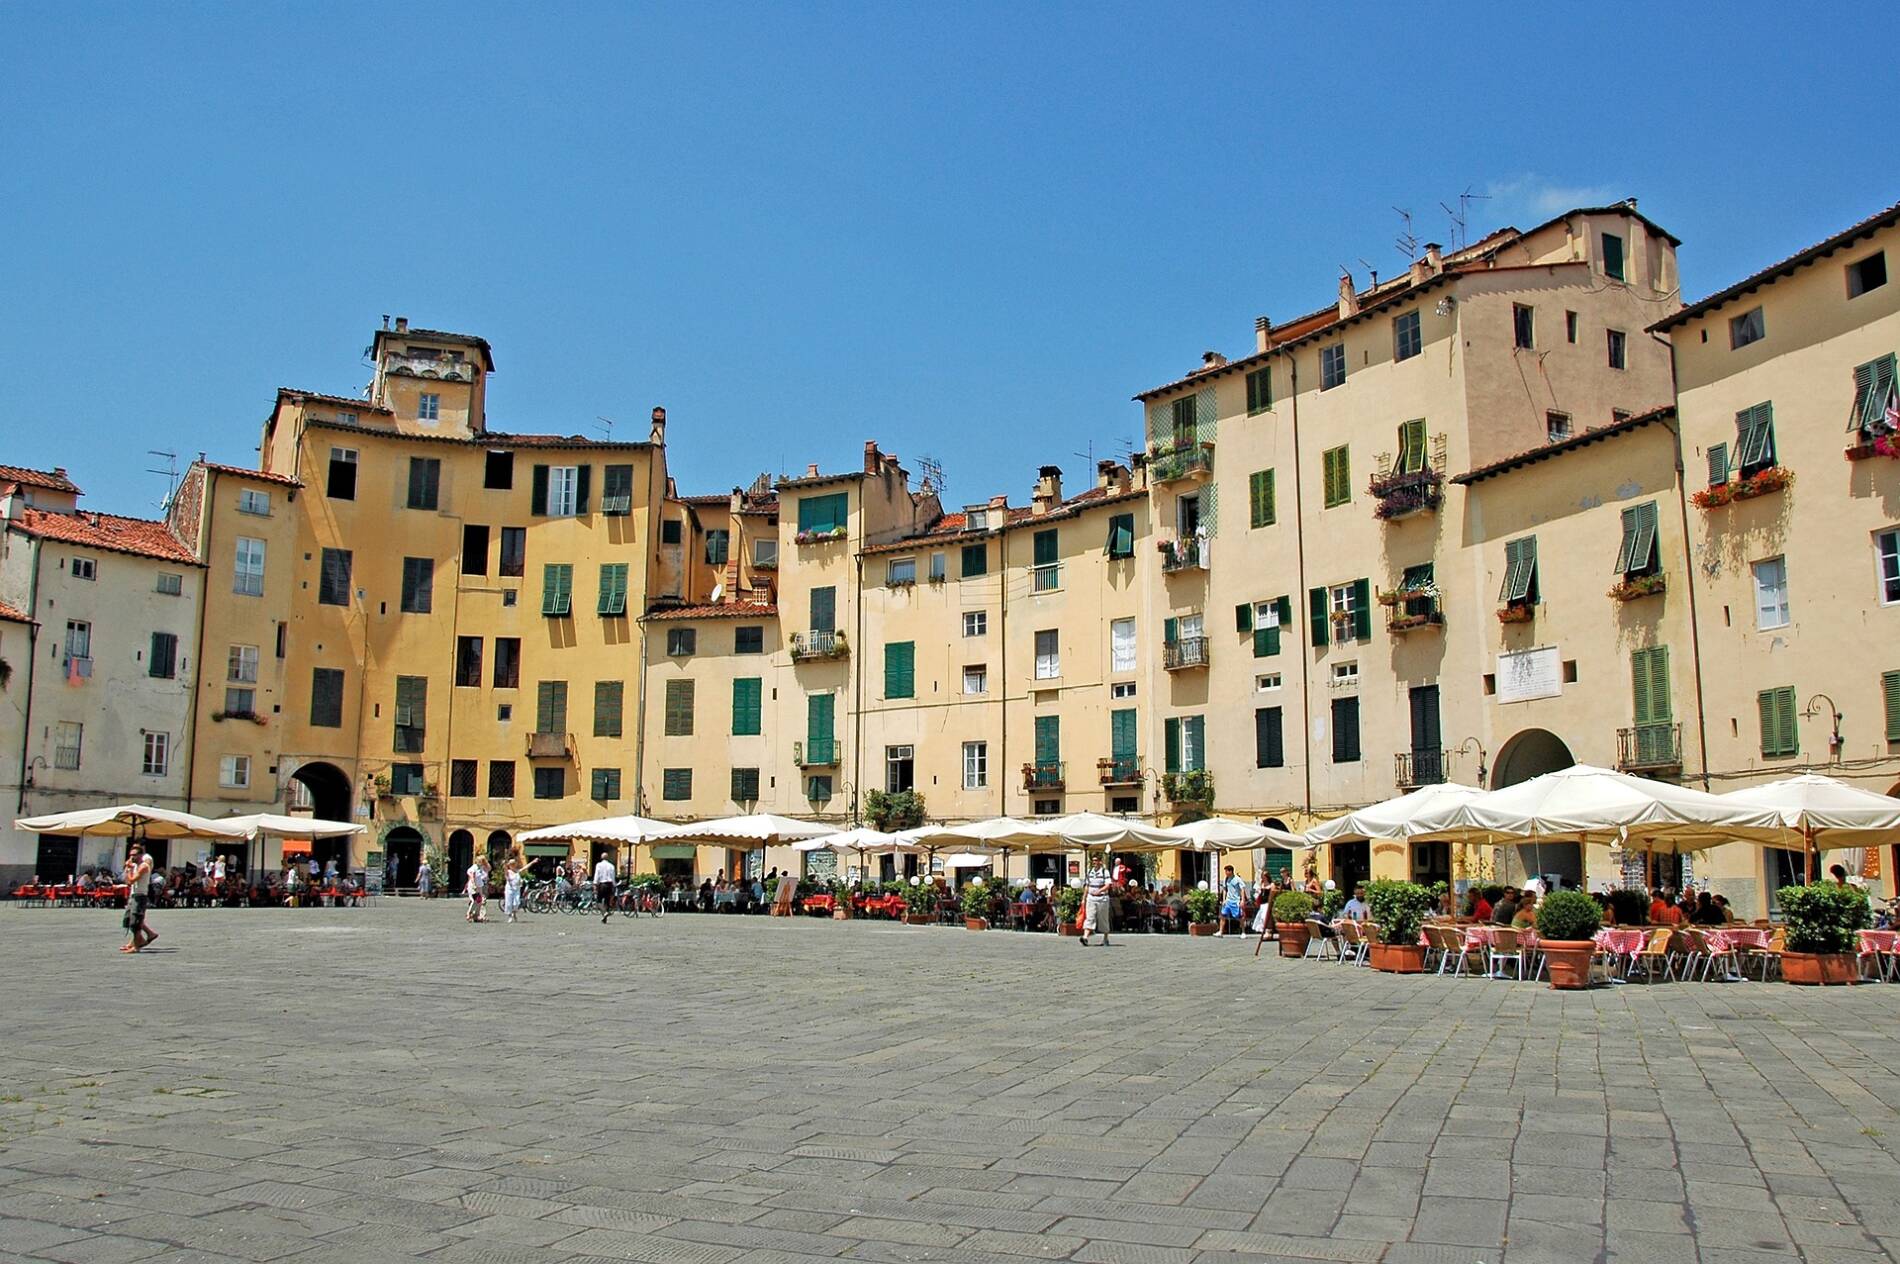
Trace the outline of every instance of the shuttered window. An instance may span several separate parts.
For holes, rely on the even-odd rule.
[[[1709,486],[1716,486],[1726,482],[1729,474],[1729,451],[1727,443],[1718,443],[1710,446],[1707,451],[1708,481]]]
[[[1394,362],[1404,361],[1421,353],[1422,348],[1421,319],[1419,311],[1415,309],[1397,316],[1393,322],[1394,336]]]
[[[1360,737],[1360,722],[1359,699],[1355,697],[1334,698],[1331,703],[1332,757],[1334,763],[1358,762],[1362,757]]]
[[[1615,566],[1615,572],[1626,575],[1639,575],[1651,573],[1656,567],[1657,503],[1653,501],[1625,508],[1622,512],[1622,538]]]
[[[346,606],[350,604],[352,554],[350,550],[324,548],[321,553],[318,600],[320,604]]]
[[[1181,762],[1183,771],[1202,771],[1206,769],[1205,717],[1201,715],[1182,716],[1180,732],[1182,745]]]
[[[1265,411],[1272,408],[1271,367],[1267,366],[1249,372],[1246,376],[1246,402],[1247,412],[1251,415]]]
[[[830,764],[833,746],[835,697],[831,693],[808,695],[808,714],[805,755],[809,764]]]
[[[1736,413],[1737,430],[1736,465],[1744,478],[1776,464],[1776,458],[1773,425],[1772,403],[1764,402]]]
[[[1799,750],[1799,739],[1794,688],[1785,686],[1758,692],[1758,709],[1761,732],[1761,752],[1764,757],[1794,756]]]
[[[323,668],[313,668],[310,711],[310,724],[314,727],[341,727],[344,689],[344,673],[341,669]]]
[[[432,612],[433,558],[404,557],[400,609],[404,613],[428,613]]]
[[[1136,760],[1138,752],[1138,713],[1134,708],[1111,710],[1111,756],[1117,763]]]
[[[629,563],[607,563],[600,566],[598,613],[604,616],[620,616],[626,614]]]
[[[1326,508],[1336,507],[1348,503],[1351,498],[1351,482],[1349,446],[1344,445],[1324,451],[1322,455],[1323,472],[1323,503]]]
[[[572,613],[572,564],[544,564],[542,615],[549,617],[566,617]]]
[[[734,736],[762,734],[762,679],[757,677],[747,678],[735,678],[732,683],[732,698],[731,731]]]
[[[1372,627],[1371,614],[1371,592],[1369,579],[1362,578],[1354,581],[1351,587],[1351,607],[1353,635],[1356,640],[1363,643],[1370,640]]]
[[[1603,263],[1603,269],[1606,276],[1620,281],[1625,279],[1625,241],[1620,235],[1605,232],[1601,235]]]
[[[567,681],[540,681],[537,686],[536,734],[563,734],[567,733]]]
[[[1533,603],[1537,600],[1537,561],[1536,538],[1532,536],[1507,542],[1505,575],[1500,594],[1500,601],[1505,604],[1528,602]]]
[[[1269,469],[1254,472],[1249,476],[1250,527],[1257,528],[1274,525],[1276,521],[1275,486],[1275,470]]]
[[[1054,529],[1035,532],[1033,539],[1033,553],[1034,565],[1038,567],[1053,565],[1058,561],[1058,533]]]
[[[692,796],[692,769],[669,768],[662,771],[662,798],[668,801],[681,801],[690,800]]]
[[[566,796],[565,767],[554,766],[533,768],[534,794],[536,799],[553,800],[562,798]]]
[[[177,644],[177,634],[165,632],[152,632],[148,660],[148,675],[153,678],[170,679],[176,676]]]
[[[666,681],[664,700],[664,731],[667,736],[688,736],[694,733],[694,704],[695,682],[691,680],[676,680]]]
[[[836,627],[836,590],[834,586],[813,587],[810,592],[811,630],[815,632],[833,632]]]
[[[1284,766],[1283,711],[1282,707],[1264,707],[1255,709],[1256,768],[1276,768]]]
[[[968,578],[987,574],[987,544],[979,544],[961,546],[961,577]]]
[[[406,506],[410,509],[434,511],[438,508],[441,461],[437,458],[411,457],[409,463]]]
[[[427,700],[427,678],[415,676],[397,676],[395,691],[393,750],[398,753],[416,753],[423,750],[425,736]]]
[[[1107,556],[1111,559],[1122,559],[1134,557],[1134,533],[1135,519],[1133,513],[1115,514],[1110,518],[1106,546]]]
[[[899,699],[915,697],[914,662],[915,642],[893,642],[885,644],[884,655],[884,696],[888,699]]]
[[[621,797],[621,770],[617,768],[596,768],[591,771],[591,798],[596,801],[605,802],[618,801]]]
[[[1180,771],[1181,720],[1177,717],[1170,717],[1164,720],[1164,772],[1175,773]]]
[[[1394,473],[1403,474],[1419,473],[1425,469],[1427,436],[1425,419],[1403,421],[1398,428],[1398,450]]]
[[[623,732],[624,681],[596,681],[594,700],[594,715],[593,734],[598,737],[621,737]]]
[[[843,493],[801,497],[798,504],[798,530],[801,534],[809,532],[829,532],[845,528],[848,511],[848,495]]]
[[[1044,715],[1035,717],[1034,724],[1034,761],[1039,766],[1054,765],[1060,761],[1060,716]]]
[[[1669,678],[1669,653],[1667,645],[1633,651],[1631,658],[1631,669],[1633,696],[1633,720],[1638,727],[1668,724],[1673,720]]]
[[[1848,428],[1870,434],[1885,429],[1885,414],[1896,388],[1896,355],[1890,354],[1857,366],[1853,370],[1855,395]]]
[[[755,802],[759,799],[760,771],[757,767],[743,768],[736,767],[730,770],[730,796],[735,803],[742,804]]]
[[[1291,626],[1291,597],[1281,596],[1271,602],[1259,603],[1254,612],[1252,633],[1253,643],[1253,656],[1258,657],[1276,656],[1281,652],[1283,632]]]
[[[1889,671],[1882,674],[1882,691],[1884,703],[1886,726],[1886,740],[1890,742],[1900,742],[1900,671]]]
[[[602,513],[611,516],[624,516],[630,514],[632,502],[632,480],[633,466],[624,464],[613,465],[605,465],[603,472],[603,492],[601,506]]]

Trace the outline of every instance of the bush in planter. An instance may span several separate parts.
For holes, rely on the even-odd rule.
[[[1347,892],[1338,888],[1336,884],[1333,889],[1323,891],[1318,906],[1324,919],[1330,921],[1340,913],[1348,899]]]
[[[1387,945],[1410,946],[1417,944],[1425,917],[1433,911],[1436,901],[1430,888],[1416,883],[1392,880],[1376,880],[1369,884],[1367,899],[1371,918],[1380,928],[1381,941]]]
[[[1190,922],[1198,924],[1211,923],[1215,918],[1219,905],[1219,898],[1214,891],[1197,889],[1187,893],[1185,898],[1186,908]]]
[[[961,910],[967,919],[987,919],[990,915],[993,893],[989,884],[973,881],[963,889],[960,899]]]
[[[1867,894],[1859,888],[1830,883],[1782,887],[1777,892],[1777,900],[1786,920],[1786,948],[1789,952],[1813,954],[1854,953],[1858,949],[1857,931],[1871,927],[1872,919]]]
[[[1540,941],[1574,942],[1591,940],[1601,927],[1601,911],[1596,901],[1581,891],[1562,890],[1549,893],[1539,904],[1536,917],[1536,931]]]
[[[1275,897],[1272,907],[1276,922],[1294,924],[1301,923],[1312,914],[1315,906],[1312,898],[1303,891],[1284,891]]]
[[[1078,887],[1065,885],[1055,892],[1053,903],[1058,919],[1062,924],[1074,924],[1083,900],[1083,890]]]

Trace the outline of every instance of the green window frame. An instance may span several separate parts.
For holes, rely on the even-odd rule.
[[[1500,603],[1507,605],[1523,602],[1535,603],[1537,599],[1537,559],[1536,538],[1534,535],[1506,542],[1506,572],[1500,592]]]
[[[426,676],[397,676],[395,684],[394,727],[392,749],[398,753],[417,753],[422,752],[425,738],[428,683]]]
[[[1764,402],[1736,413],[1737,439],[1735,450],[1735,461],[1741,475],[1746,477],[1776,464],[1772,402]]]
[[[1793,687],[1783,686],[1758,692],[1758,710],[1761,732],[1761,754],[1765,757],[1793,756],[1799,753],[1799,737],[1796,716],[1795,692]]]
[[[1896,354],[1891,353],[1855,367],[1853,373],[1855,395],[1848,430],[1871,434],[1883,431],[1886,407],[1896,388]]]
[[[623,735],[624,693],[624,682],[617,680],[595,682],[593,734],[598,737],[619,737]]]
[[[1273,606],[1277,619],[1277,626],[1262,623],[1257,617],[1252,621],[1253,657],[1267,657],[1280,655],[1282,648],[1282,633],[1291,627],[1291,596],[1280,596],[1267,603],[1260,604]]]
[[[695,682],[690,679],[673,679],[665,682],[664,701],[664,732],[666,736],[691,736],[694,731]]]
[[[761,735],[762,730],[762,677],[742,677],[732,680],[732,695],[731,730],[733,736]]]
[[[1422,472],[1426,468],[1427,446],[1426,421],[1422,418],[1403,421],[1398,428],[1398,451],[1394,469],[1395,474],[1413,474]]]
[[[537,686],[536,734],[563,734],[567,732],[567,681],[539,681]]]
[[[1106,545],[1106,556],[1111,559],[1125,559],[1134,557],[1134,538],[1135,516],[1131,512],[1112,515],[1109,521]]]
[[[667,801],[686,801],[692,798],[693,771],[689,768],[669,768],[662,770],[662,798]]]
[[[591,799],[602,802],[618,801],[621,797],[621,770],[617,768],[596,768],[591,771]]]
[[[566,617],[572,614],[572,564],[560,563],[544,564],[544,576],[542,614],[546,617]]]
[[[1250,528],[1258,528],[1275,525],[1277,520],[1275,473],[1273,468],[1252,472],[1249,477]]]
[[[847,527],[849,504],[848,493],[819,494],[801,497],[798,503],[798,532],[802,534],[813,532],[833,532]]]
[[[1061,725],[1059,716],[1043,715],[1034,718],[1034,761],[1040,768],[1060,763],[1060,737]]]
[[[915,697],[915,642],[887,642],[884,648],[884,698],[889,699],[907,699]]]
[[[1882,674],[1882,692],[1884,703],[1886,727],[1886,741],[1891,742],[1900,742],[1900,671],[1887,671]]]
[[[1729,447],[1727,443],[1716,443],[1707,448],[1708,485],[1712,487],[1727,483],[1730,470],[1729,455]]]
[[[1322,454],[1323,478],[1323,508],[1331,508],[1348,504],[1351,498],[1350,451],[1348,444],[1325,450]]]
[[[986,543],[978,543],[961,546],[961,577],[966,579],[987,574],[988,547]]]
[[[1250,371],[1246,376],[1246,407],[1249,415],[1254,415],[1271,409],[1273,405],[1271,378],[1271,365]]]
[[[597,612],[605,617],[622,616],[626,614],[629,571],[629,563],[605,563],[600,566],[599,596]]]
[[[806,757],[809,764],[825,764],[830,762],[834,741],[835,695],[826,693],[808,695],[807,702]]]
[[[1656,560],[1657,520],[1657,502],[1651,501],[1622,509],[1622,536],[1615,567],[1617,573],[1625,575],[1646,574],[1653,570]]]

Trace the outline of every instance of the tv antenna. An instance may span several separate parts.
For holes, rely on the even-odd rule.
[[[596,428],[602,435],[604,440],[611,442],[613,430],[615,423],[613,419],[609,417],[597,415],[596,420],[599,424]]]
[[[921,454],[917,457],[920,474],[920,488],[938,493],[940,499],[945,487],[945,474],[942,460],[930,454]]]
[[[176,466],[177,458],[175,452],[160,450],[148,450],[148,455],[165,459],[165,468],[150,468],[145,472],[162,476],[166,479],[166,493],[158,503],[160,510],[167,510],[175,493],[178,481],[178,474]]]
[[[1474,194],[1469,187],[1457,197],[1457,210],[1441,201],[1440,205],[1451,221],[1453,249],[1461,249],[1468,244],[1468,224],[1470,205],[1474,200],[1489,200],[1489,195]]]
[[[1358,261],[1367,269],[1370,278],[1369,289],[1376,290],[1378,283],[1378,274],[1376,268],[1368,261],[1361,257]]]
[[[1411,213],[1405,208],[1393,207],[1394,212],[1401,218],[1402,228],[1395,241],[1396,249],[1410,261],[1416,260],[1418,240],[1413,230]]]

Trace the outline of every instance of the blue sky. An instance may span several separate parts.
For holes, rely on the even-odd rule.
[[[1061,464],[1073,482],[1140,432],[1133,392],[1186,372],[1204,350],[1248,351],[1256,314],[1285,319],[1330,301],[1341,265],[1393,275],[1402,206],[1422,239],[1450,240],[1443,203],[1471,190],[1470,234],[1628,195],[1681,238],[1686,297],[1694,299],[1900,198],[1900,184],[1866,144],[1895,120],[1892,75],[1856,72],[1852,48],[1893,46],[1900,7],[1834,5],[1823,22],[1795,6],[1651,6],[1584,15],[1541,7],[895,5],[379,5],[7,5],[0,16],[0,462],[69,466],[96,508],[151,514],[164,489],[147,448],[248,463],[277,385],[355,394],[369,377],[359,355],[384,313],[489,337],[496,349],[489,418],[495,429],[593,433],[608,416],[618,437],[641,437],[653,403],[670,410],[669,459],[683,492],[723,491],[759,472],[854,466],[867,437],[907,460],[941,458],[952,503],[1027,494],[1039,464]]]

